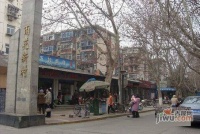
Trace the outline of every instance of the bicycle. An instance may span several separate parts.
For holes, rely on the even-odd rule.
[[[90,115],[90,108],[92,105],[90,104],[92,103],[88,101],[86,102],[82,105],[76,104],[75,103],[73,111],[75,115],[76,116],[81,117],[81,113],[84,112],[84,117],[89,117]]]
[[[115,112],[120,113],[125,113],[126,112],[126,108],[125,105],[118,103],[114,103],[113,109],[114,107]]]

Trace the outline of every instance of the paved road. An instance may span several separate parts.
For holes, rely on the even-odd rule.
[[[103,120],[88,122],[72,124],[58,125],[50,125],[35,127],[26,128],[22,129],[18,129],[10,127],[0,125],[0,134],[173,134],[199,134],[200,132],[200,127],[198,128],[192,128],[190,127],[190,123],[162,123],[156,124],[153,112],[149,112],[147,113],[143,113],[141,114],[141,118],[130,118],[123,116],[125,117],[112,118]]]

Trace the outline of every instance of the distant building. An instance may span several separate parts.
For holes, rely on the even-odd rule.
[[[127,75],[128,79],[137,80],[144,80],[148,81],[150,80],[149,77],[149,73],[148,66],[143,56],[145,55],[141,52],[139,47],[126,47],[122,49],[123,55],[123,71],[124,69],[127,73]]]
[[[81,29],[73,29],[63,30],[57,33],[49,33],[42,36],[42,40],[40,48],[41,54],[51,55],[59,57],[76,61],[76,68],[77,70],[81,70],[88,73],[96,73],[96,71],[101,72],[97,74],[101,74],[105,75],[106,71],[106,65],[107,59],[105,54],[102,54],[99,48],[105,52],[107,51],[105,44],[95,31],[95,30],[88,26]],[[99,26],[96,26],[99,31],[100,32],[109,39],[112,48],[114,51],[115,45],[113,36],[114,34],[103,28]]]
[[[1,3],[0,14],[0,53],[7,54],[9,53],[9,41],[11,36],[20,28],[21,22],[21,12],[23,0],[1,0],[0,5]]]

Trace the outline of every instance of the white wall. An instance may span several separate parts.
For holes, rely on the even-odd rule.
[[[15,26],[15,31],[16,31],[20,28],[21,20],[21,10],[18,13],[18,15],[20,15],[18,19],[12,21],[8,21],[7,16],[7,10],[8,4],[14,5],[15,6],[19,8],[19,9],[22,9],[22,4],[23,0],[13,0],[13,2],[9,2],[8,0],[0,0],[0,51],[4,51],[5,53],[6,49],[5,44],[9,44],[10,36],[8,36],[6,35],[7,29],[7,24],[14,26]]]

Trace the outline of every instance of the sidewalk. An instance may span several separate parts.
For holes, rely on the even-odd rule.
[[[56,109],[56,108],[52,110],[51,115],[52,113],[51,118],[45,118],[45,124],[47,125],[51,125],[66,124],[75,123],[91,121],[100,120],[108,118],[112,118],[117,117],[129,115],[130,113],[126,112],[128,113],[115,113],[99,115],[98,116],[90,115],[90,117],[88,118],[79,117],[75,116],[72,118],[69,117],[70,113],[72,116],[73,112],[73,109],[69,110],[70,109],[65,110],[61,109]],[[141,111],[140,112],[140,113],[152,111],[154,111],[154,108],[152,107],[146,107]]]

